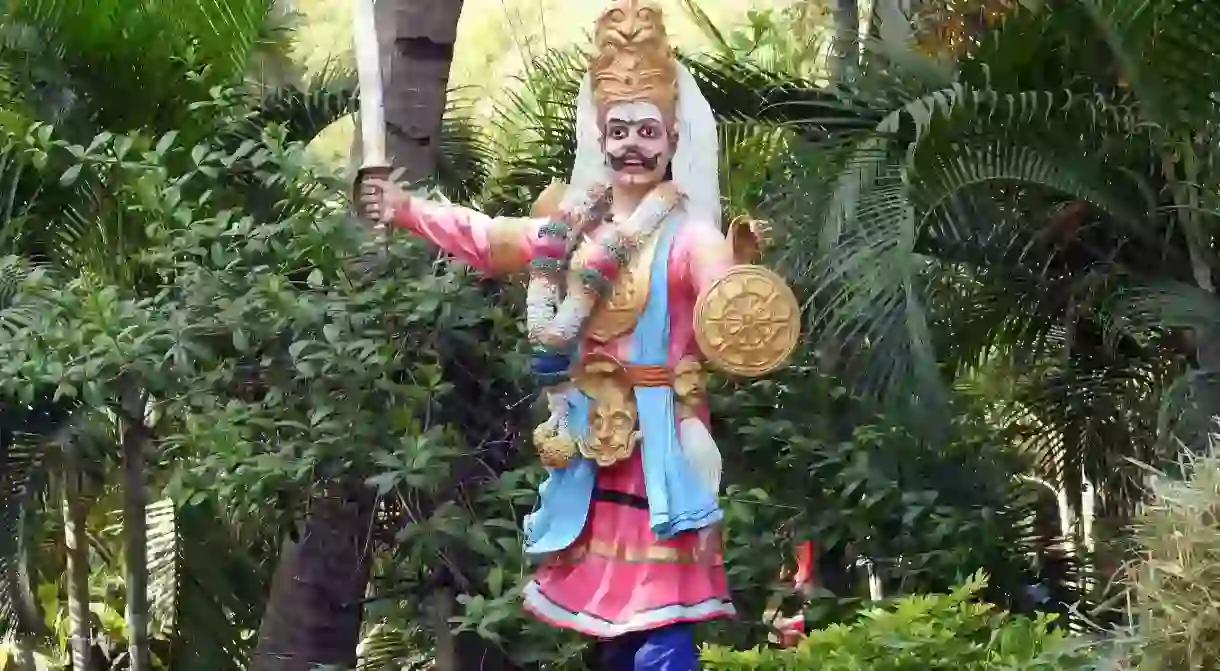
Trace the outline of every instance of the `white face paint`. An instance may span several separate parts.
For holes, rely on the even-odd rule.
[[[665,123],[661,111],[650,102],[632,102],[613,106],[607,112],[604,126],[603,147],[614,174],[614,181],[630,185],[655,184],[664,179],[677,141],[676,135]]]

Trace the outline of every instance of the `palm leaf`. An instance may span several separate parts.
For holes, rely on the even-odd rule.
[[[7,402],[0,413],[0,531],[4,532],[0,540],[0,623],[7,623],[10,628],[20,626],[28,631],[40,627],[41,623],[29,623],[13,617],[14,604],[10,597],[25,586],[12,582],[22,578],[17,568],[28,530],[21,527],[26,508],[33,500],[35,484],[44,478],[48,462],[44,445],[48,438],[60,430],[71,417],[71,407],[63,403],[55,403],[47,399],[41,399],[33,406]]]
[[[239,86],[265,23],[274,19],[271,0],[171,0],[167,2],[107,0],[19,0],[6,6],[3,24],[30,30],[51,52],[42,54],[40,67],[52,74],[48,78],[59,83],[59,100],[70,101],[66,112],[77,120],[75,132],[88,138],[97,127],[123,131],[139,128],[188,131],[195,116],[192,104],[209,99],[211,86]],[[38,81],[30,81],[27,88],[37,90]]]
[[[447,197],[453,202],[468,203],[477,201],[486,189],[494,156],[494,151],[473,115],[473,102],[450,96],[442,123],[435,180]]]
[[[278,124],[285,128],[285,141],[309,143],[334,122],[356,111],[357,103],[355,73],[338,66],[332,61],[312,76],[302,85],[291,84],[272,88],[263,93],[251,117],[242,121],[241,128],[236,132],[241,139],[259,140],[263,130],[273,124]]]
[[[1152,118],[1167,126],[1192,130],[1200,124],[1214,122],[1217,111],[1217,96],[1220,92],[1220,6],[1201,0],[1182,2],[1159,0],[1138,3],[1121,0],[1083,0],[1113,51],[1119,67],[1137,96],[1147,107]]]
[[[196,503],[178,504],[168,498],[149,505],[148,518],[150,611],[161,630],[170,640],[174,667],[189,671],[206,671],[225,668],[244,668],[248,664],[254,643],[251,633],[259,629],[260,608],[269,580],[268,567],[252,555],[251,548],[237,545],[226,522],[207,499]]]

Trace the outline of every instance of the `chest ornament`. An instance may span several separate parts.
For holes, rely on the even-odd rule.
[[[659,235],[654,234],[645,244],[629,265],[624,268],[608,293],[591,314],[586,327],[586,336],[597,343],[603,344],[629,333],[633,330],[648,299],[652,265],[657,251]]]

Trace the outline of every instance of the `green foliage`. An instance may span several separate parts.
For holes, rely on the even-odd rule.
[[[881,416],[835,381],[816,372],[809,353],[801,353],[793,367],[775,377],[721,390],[713,405],[717,434],[731,482],[726,504],[729,512],[728,559],[731,580],[749,620],[759,622],[776,574],[788,558],[781,555],[760,557],[756,548],[813,539],[826,554],[824,563],[849,564],[860,558],[873,561],[886,594],[944,590],[980,568],[995,576],[987,597],[1020,608],[1026,586],[1045,578],[1030,557],[1039,555],[1046,542],[1032,523],[1038,518],[1037,499],[1011,476],[1030,467],[1011,447],[1010,436],[995,430],[967,396],[955,400],[957,418],[938,445],[928,444],[912,426],[912,420],[899,415]],[[832,587],[840,599],[824,593],[816,599],[831,620],[852,609],[866,593],[855,577]],[[728,633],[745,631],[737,625]]]
[[[974,601],[987,581],[979,575],[949,593],[909,596],[863,611],[856,621],[812,631],[796,648],[781,650],[757,649],[741,652],[710,645],[702,655],[703,668],[713,671],[777,671],[805,669],[824,671],[1019,671],[1062,671],[1090,668],[1080,646],[1051,626],[1054,617],[1042,616],[1032,619],[1010,615],[988,604]]]
[[[3,26],[13,37],[0,52],[0,59],[14,65],[14,71],[24,74],[39,119],[68,122],[75,139],[88,138],[99,128],[122,132],[138,129],[154,131],[182,130],[201,120],[190,106],[206,96],[210,87],[241,82],[252,54],[259,49],[260,31],[273,16],[270,0],[220,0],[204,3],[188,1],[162,2],[107,0],[21,0],[5,5]]]
[[[818,347],[843,355],[838,371],[852,393],[917,418],[922,440],[938,442],[954,416],[955,388],[993,381],[1006,388],[991,410],[998,424],[1017,433],[1044,475],[1063,488],[1072,509],[1079,509],[1090,485],[1096,487],[1106,515],[1121,520],[1135,511],[1141,474],[1130,459],[1158,463],[1175,450],[1174,439],[1196,446],[1215,407],[1214,356],[1189,333],[1181,316],[1212,315],[1217,179],[1215,146],[1202,139],[1213,134],[1216,58],[1211,37],[1196,34],[1199,25],[1213,25],[1215,11],[1209,3],[1064,1],[1042,8],[1015,6],[994,27],[979,31],[956,60],[922,53],[907,18],[879,4],[880,26],[870,40],[859,77],[833,85],[840,108],[861,124],[829,123],[818,108],[789,125],[811,141],[793,144],[793,169],[775,180],[766,212],[784,236],[786,267],[808,287],[810,332]],[[1177,78],[1182,60],[1198,60],[1200,77],[1185,87]]]
[[[1181,477],[1165,473],[1157,474],[1150,482],[1151,499],[1135,521],[1132,540],[1138,549],[1139,559],[1127,574],[1136,607],[1142,669],[1211,669],[1220,657],[1220,615],[1214,606],[1217,592],[1220,588],[1220,536],[1216,516],[1220,499],[1220,455],[1214,449],[1202,455],[1184,458]]]
[[[766,71],[785,78],[811,80],[825,75],[827,48],[833,35],[833,26],[830,3],[824,0],[798,0],[780,8],[749,9],[746,13],[743,25],[722,31],[695,0],[682,0],[683,6],[711,44],[712,51],[729,60],[754,64]]]
[[[292,524],[312,489],[343,477],[364,477],[385,499],[411,506],[397,514],[432,516],[408,503],[404,493],[426,498],[451,486],[455,459],[479,456],[482,448],[461,430],[478,426],[479,408],[444,402],[458,386],[466,403],[476,404],[482,386],[492,407],[503,404],[503,390],[493,386],[514,375],[494,368],[514,365],[516,327],[456,265],[441,263],[419,243],[396,238],[388,244],[374,240],[346,213],[343,180],[313,173],[300,143],[288,143],[280,129],[230,149],[224,143],[181,146],[174,136],[106,135],[83,147],[40,131],[12,139],[30,152],[76,158],[61,180],[103,188],[141,241],[126,253],[135,267],[145,268],[141,283],[109,283],[92,274],[64,275],[45,268],[27,269],[5,315],[23,314],[0,344],[7,365],[4,395],[27,403],[41,398],[68,399],[125,416],[124,395],[137,388],[152,396],[157,469],[175,508],[152,529],[161,539],[152,547],[156,585],[173,594],[162,608],[178,660],[212,669],[206,659],[240,659],[253,640],[248,636],[258,609],[243,612],[232,603],[257,604],[265,585],[230,584],[192,591],[190,581],[224,578],[192,562],[187,549],[213,532],[198,526],[198,506],[221,506],[230,525]],[[212,191],[223,174],[281,195],[260,214],[231,209],[225,194]],[[457,362],[478,369],[471,380],[454,378]],[[177,615],[210,628],[192,633]],[[460,538],[469,523],[451,529]]]

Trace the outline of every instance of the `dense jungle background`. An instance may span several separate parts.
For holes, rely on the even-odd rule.
[[[684,0],[666,3],[678,46],[720,119],[725,217],[748,216],[768,223],[767,264],[786,275],[805,304],[806,337],[789,368],[763,381],[716,381],[715,429],[725,460],[728,571],[742,618],[701,630],[706,669],[933,670],[1220,669],[1220,462],[1210,437],[1220,402],[1220,300],[1216,295],[1220,222],[1220,3],[1199,0],[809,0],[743,3]],[[518,591],[528,574],[518,531],[543,473],[527,440],[537,414],[523,347],[519,286],[485,280],[407,237],[376,238],[350,211],[353,113],[358,112],[348,2],[310,0],[8,0],[0,29],[0,671],[590,669],[587,642],[533,623],[521,613]],[[523,214],[546,184],[566,178],[573,153],[572,106],[596,3],[519,0],[381,0],[390,146],[405,179],[492,214]],[[816,629],[796,648],[769,643],[777,602],[783,615],[805,611]],[[792,593],[793,548],[816,543],[815,590]]]

